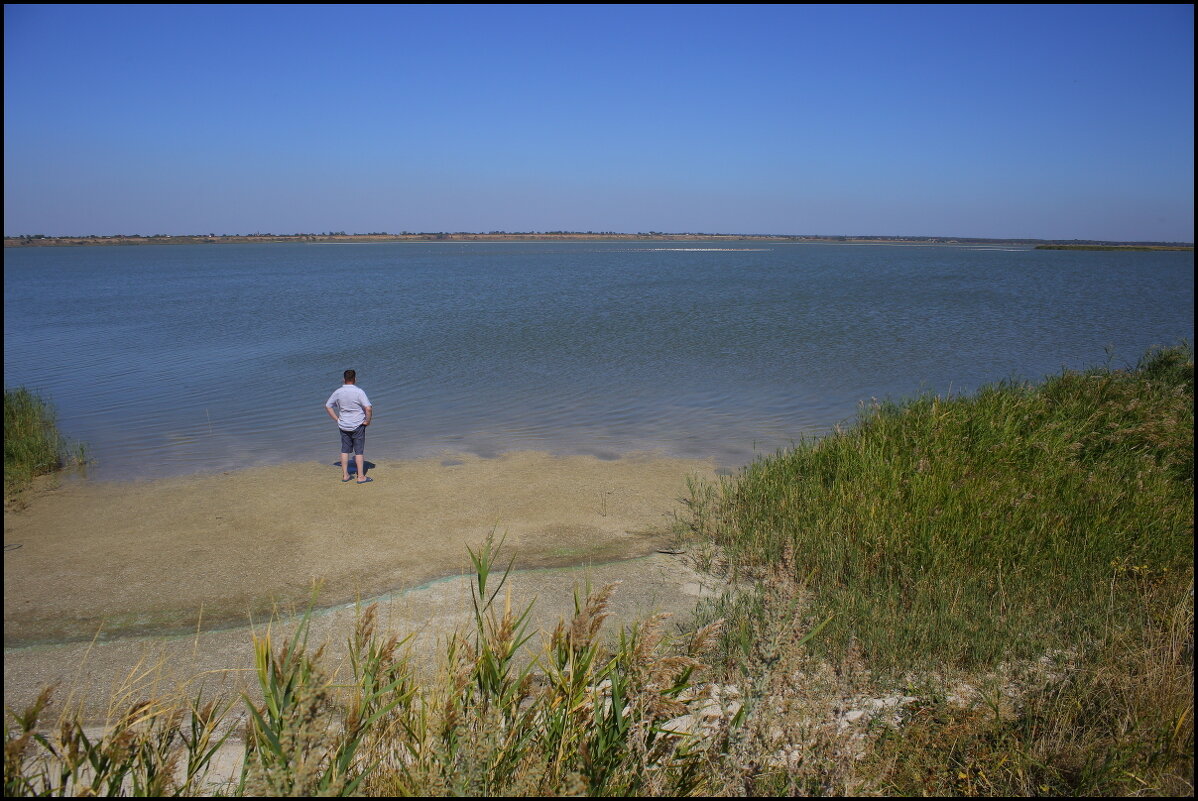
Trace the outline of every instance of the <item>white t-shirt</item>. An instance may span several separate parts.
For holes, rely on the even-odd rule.
[[[341,430],[348,431],[353,431],[365,421],[365,408],[371,405],[364,391],[352,384],[344,384],[332,394],[326,403],[326,407],[334,409],[338,414],[338,425]]]

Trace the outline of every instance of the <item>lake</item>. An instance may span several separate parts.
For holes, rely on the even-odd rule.
[[[350,367],[376,409],[367,440],[367,458],[409,458],[461,451],[487,456],[524,448],[614,458],[634,450],[712,459],[729,469],[855,418],[860,402],[923,393],[963,393],[999,379],[1037,379],[1065,368],[1133,364],[1149,346],[1193,341],[1194,253],[1045,251],[1014,247],[662,242],[271,244],[6,249],[4,269],[4,385],[34,388],[54,404],[65,436],[88,444],[96,479],[146,478],[307,460],[334,461],[339,448],[335,426],[320,408]]]

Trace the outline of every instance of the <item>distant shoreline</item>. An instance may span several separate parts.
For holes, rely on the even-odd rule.
[[[410,242],[487,242],[492,243],[519,242],[738,242],[794,244],[979,245],[1022,245],[1045,249],[1120,250],[1193,250],[1193,244],[1095,242],[965,238],[959,237],[881,237],[706,234],[669,234],[656,232],[632,234],[551,233],[484,234],[480,233],[350,234],[303,234],[283,235],[265,234],[243,235],[67,236],[56,237],[38,236],[4,237],[4,247],[65,247],[206,244],[263,244],[267,243],[364,244]]]
[[[1036,246],[1036,250],[1073,250],[1096,251],[1192,251],[1194,246],[1152,245],[1084,245],[1080,244],[1072,245],[1045,244]]]

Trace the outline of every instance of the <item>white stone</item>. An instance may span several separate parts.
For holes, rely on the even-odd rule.
[[[672,719],[661,725],[661,729],[666,732],[681,735],[694,735],[700,728],[700,721],[693,715],[687,714]]]

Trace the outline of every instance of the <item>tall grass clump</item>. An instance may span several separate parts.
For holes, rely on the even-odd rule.
[[[4,395],[4,466],[6,498],[28,486],[34,477],[50,473],[63,467],[72,459],[65,440],[56,427],[54,411],[48,402],[24,387],[11,390],[6,389]]]
[[[1101,636],[1111,628],[1148,626],[1154,597],[1187,584],[1192,570],[1193,492],[1193,352],[1187,347],[1149,353],[1135,369],[1065,372],[1038,385],[1008,382],[985,387],[970,397],[925,397],[899,404],[878,404],[864,413],[856,426],[756,463],[723,487],[709,531],[735,560],[749,565],[785,566],[792,578],[809,586],[823,612],[835,616],[819,640],[822,648],[843,651],[854,643],[876,667],[903,668],[935,662],[959,666],[988,665],[1005,658],[1029,657]]]
[[[682,649],[672,648],[663,634],[661,617],[647,618],[620,631],[614,640],[601,635],[614,585],[575,596],[575,615],[544,634],[535,662],[520,658],[521,649],[532,637],[527,628],[529,608],[515,609],[504,590],[507,574],[492,574],[495,552],[490,539],[478,553],[472,553],[476,571],[473,631],[449,638],[440,676],[422,691],[387,712],[366,749],[378,769],[362,787],[369,795],[672,795],[701,794],[707,777],[702,768],[713,739],[664,725],[687,712],[687,703],[703,698],[703,690],[695,686],[694,674],[705,666],[697,659],[718,628],[718,623],[696,632]]]
[[[443,639],[441,668],[432,680],[418,681],[403,638],[376,633],[376,607],[363,610],[348,637],[346,663],[331,668],[324,647],[309,646],[307,616],[277,645],[268,632],[253,639],[258,693],[218,704],[178,696],[137,700],[102,731],[87,731],[76,712],[63,714],[56,725],[43,722],[51,699],[50,689],[25,711],[6,710],[4,770],[5,795],[110,795],[365,796],[702,795],[710,778],[708,755],[727,734],[727,723],[698,726],[686,715],[689,706],[710,704],[709,693],[694,680],[704,666],[698,658],[718,626],[702,628],[676,647],[666,640],[659,617],[645,619],[608,638],[602,632],[614,586],[575,595],[575,614],[541,636],[540,648],[530,651],[529,607],[515,608],[505,588],[508,572],[494,573],[497,549],[490,539],[472,556],[476,570],[472,627]],[[216,754],[237,727],[231,713],[239,706],[244,710],[244,749],[238,778],[220,784],[210,774]]]
[[[874,696],[909,690],[921,699],[907,710],[903,730],[885,735],[851,771],[859,779],[872,769],[872,790],[889,794],[1185,794],[1193,792],[1193,597],[1194,365],[1191,345],[1149,351],[1134,368],[1066,371],[1037,384],[1008,381],[984,387],[970,397],[929,397],[870,406],[854,426],[757,462],[697,500],[693,526],[714,540],[735,569],[790,588],[804,604],[794,615],[808,626],[828,621],[803,658],[868,677]],[[962,703],[945,676],[977,688],[992,684],[989,707]],[[768,602],[754,623],[733,619],[729,627],[768,629],[785,610]]]

